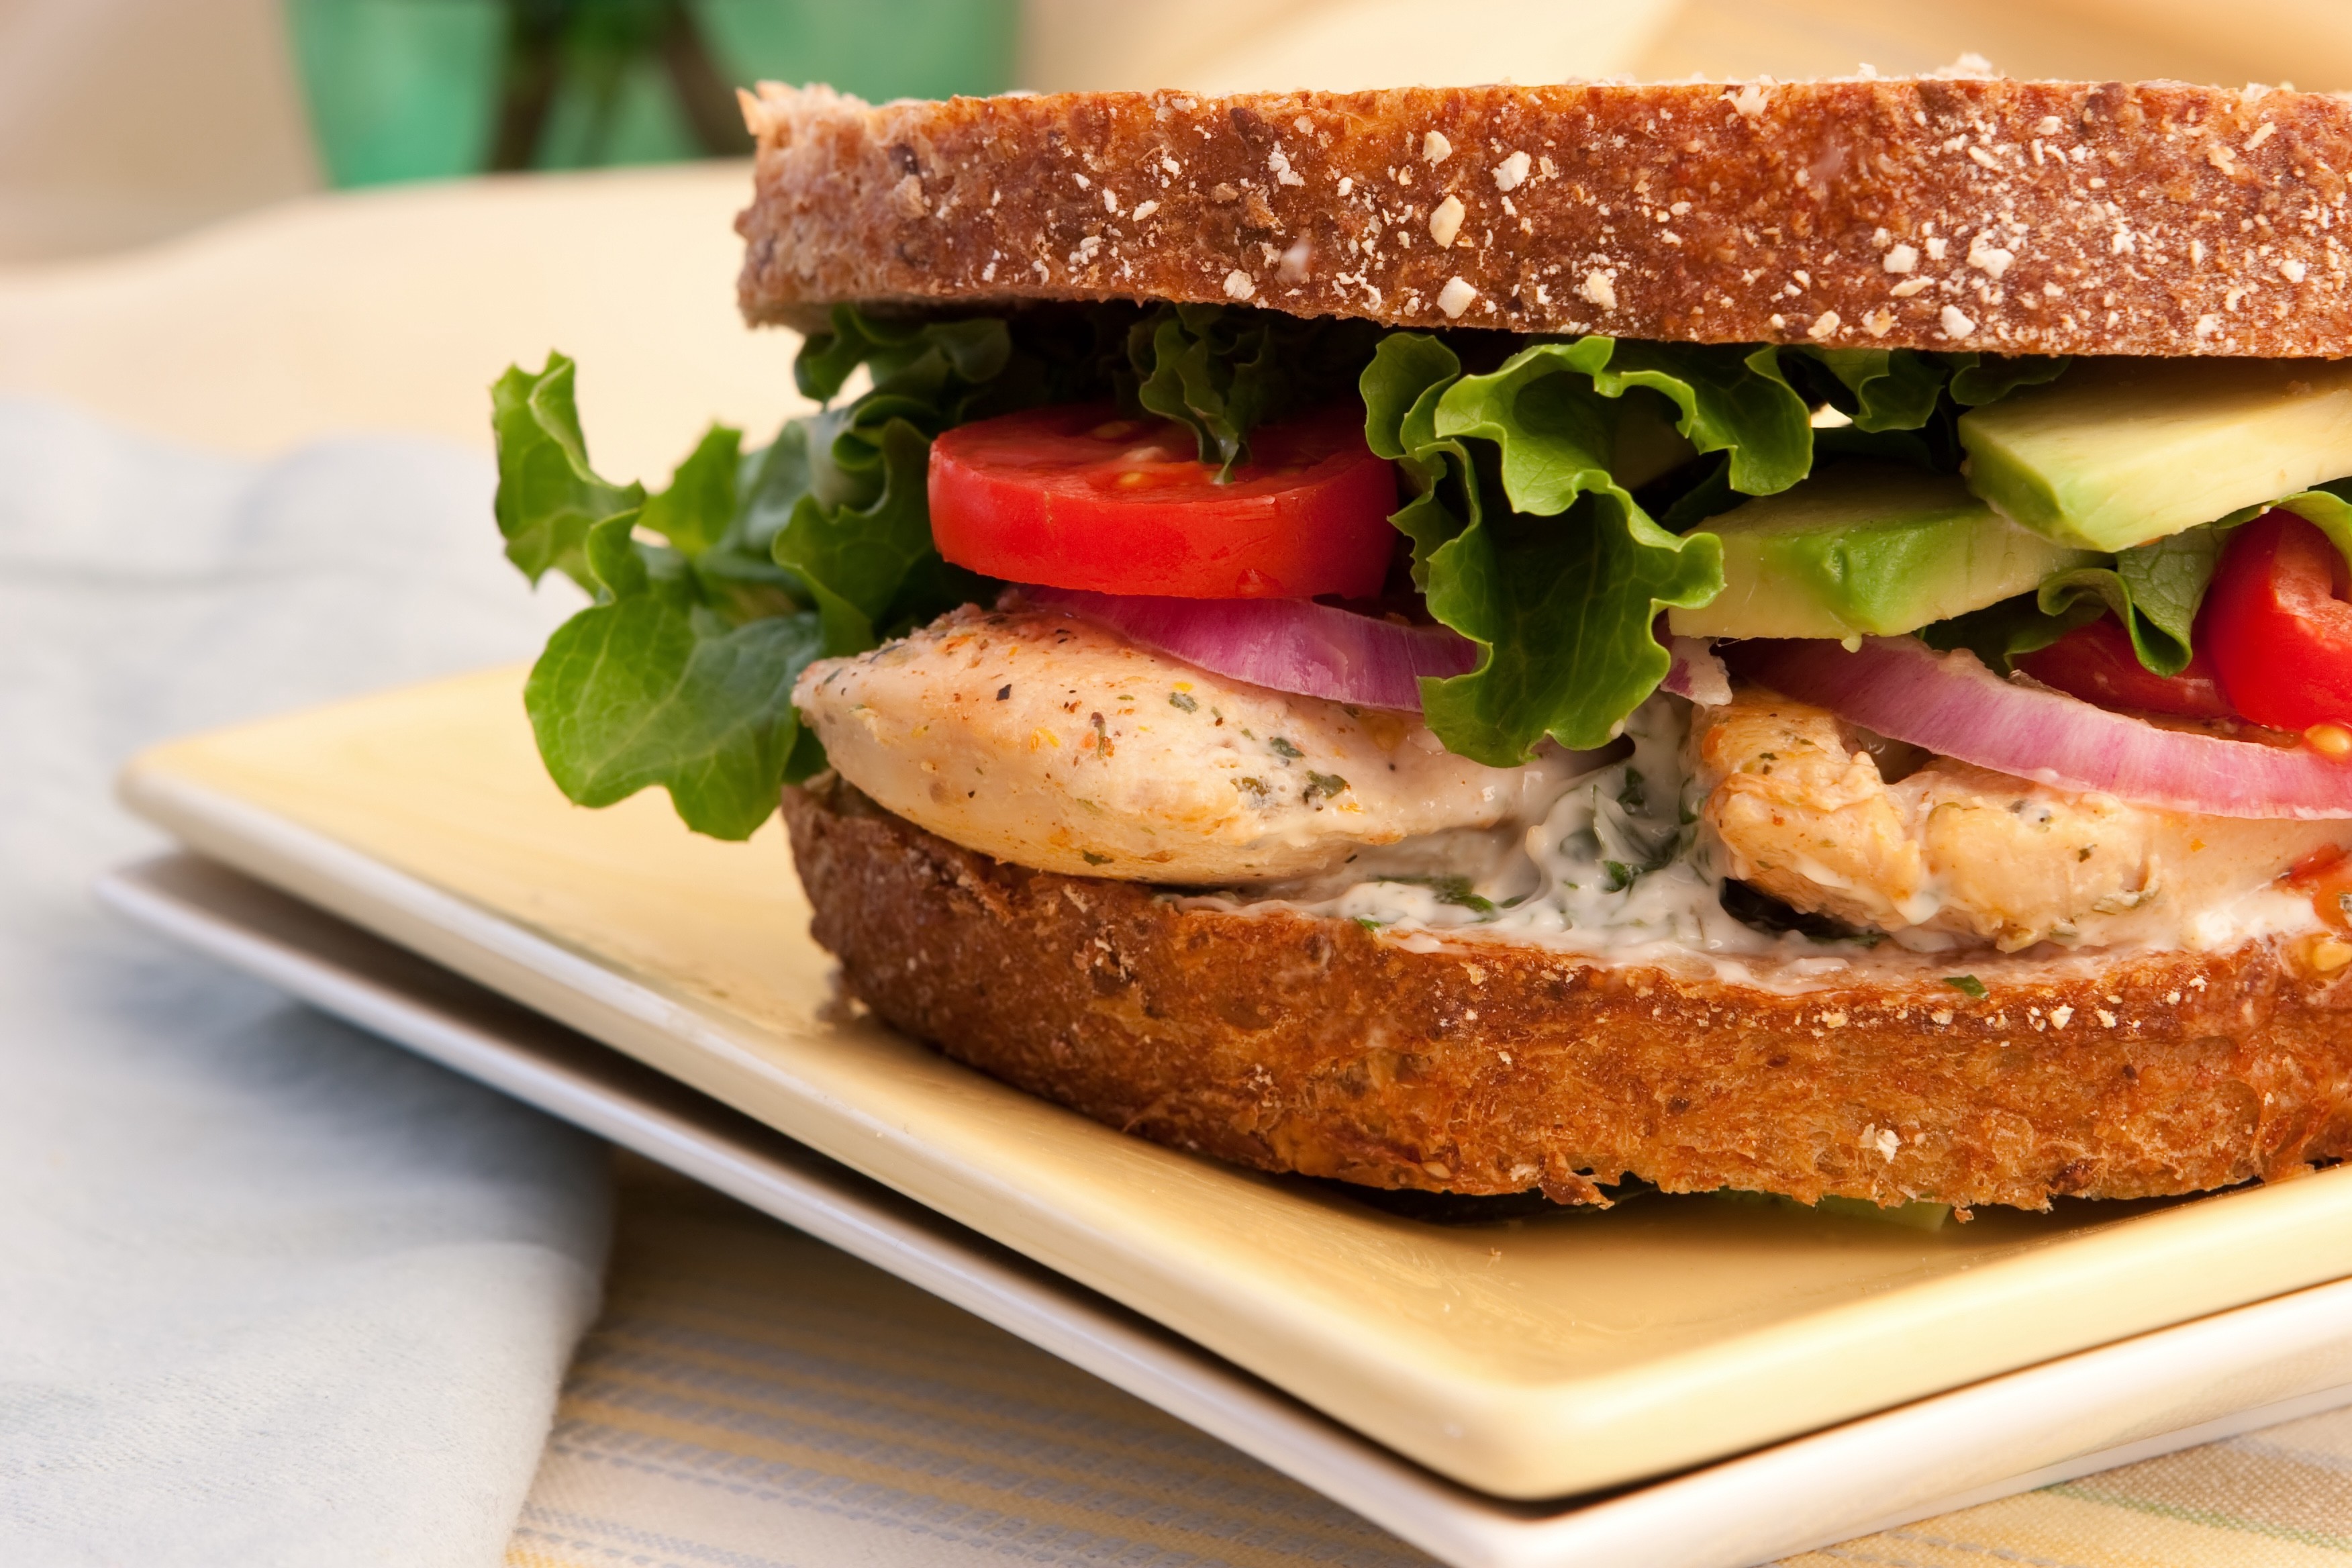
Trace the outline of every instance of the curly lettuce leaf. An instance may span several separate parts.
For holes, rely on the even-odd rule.
[[[749,836],[774,808],[776,779],[799,734],[787,696],[814,639],[814,616],[772,612],[801,608],[772,581],[728,592],[707,583],[697,569],[707,560],[716,568],[734,510],[740,432],[714,426],[660,495],[604,480],[590,466],[573,398],[574,363],[554,353],[537,375],[512,366],[493,387],[493,420],[500,469],[495,512],[511,560],[535,583],[551,569],[568,574],[599,601],[558,629],[525,685],[525,706],[551,774],[572,800],[606,805],[654,783],[667,785],[679,815],[698,830],[733,839]]]
[[[644,503],[642,485],[614,486],[596,476],[589,466],[573,395],[574,362],[551,353],[543,370],[534,376],[513,365],[492,387],[493,427],[499,458],[500,479],[494,510],[508,557],[535,585],[549,570],[560,571],[584,587],[591,586],[583,552],[587,531],[598,521]]]
[[[2054,615],[2043,613],[2035,594],[2028,593],[1922,628],[1916,634],[1931,647],[1943,651],[1968,648],[1993,672],[2010,674],[2015,658],[2044,648],[2069,632],[2106,614],[2105,605],[2095,596],[2074,599]]]
[[[1467,447],[1457,440],[1440,438],[1434,427],[1437,402],[1460,374],[1459,358],[1434,336],[1397,332],[1383,340],[1359,383],[1367,409],[1366,442],[1376,455],[1397,462],[1412,496],[1390,520],[1412,542],[1412,574],[1417,588],[1429,592],[1435,556],[1478,521],[1479,497]]]
[[[803,738],[789,694],[802,669],[817,656],[820,635],[814,616],[770,616],[731,628],[705,608],[642,594],[584,611],[557,630],[526,683],[525,702],[551,775],[574,803],[592,807],[608,805],[651,785],[666,786],[679,816],[692,829],[724,839],[745,839],[772,816],[794,748]]]
[[[2044,384],[2063,374],[2072,362],[2066,357],[1989,355],[1976,353],[1938,353],[1904,349],[1831,349],[1805,345],[1781,348],[1783,370],[1811,401],[1829,404],[1852,420],[1853,428],[1871,434],[1923,429],[1942,411],[1946,395],[1960,409],[1993,403],[2021,387]]]
[[[888,633],[928,619],[947,606],[986,592],[975,578],[972,590],[938,605],[934,578],[922,569],[938,559],[931,538],[925,488],[929,439],[907,419],[893,417],[872,434],[870,469],[857,488],[829,503],[814,492],[803,494],[772,544],[773,559],[804,584],[821,616],[827,658],[872,648]]]
[[[866,366],[876,388],[894,383],[904,388],[940,388],[953,382],[968,391],[995,380],[1011,360],[1013,345],[1008,323],[998,318],[976,318],[940,321],[877,320],[852,305],[835,305],[829,314],[829,330],[809,335],[794,364],[795,382],[803,395],[829,404],[858,367]]]
[[[1830,380],[1803,376],[1800,388],[1846,415],[1855,429],[1871,434],[1920,429],[1933,417],[1950,377],[1949,370],[1936,355],[1914,350],[1829,349],[1806,346],[1783,350],[1785,370],[1799,373],[1809,363],[1828,372]]]
[[[1218,464],[1222,482],[1247,459],[1249,434],[1255,428],[1319,405],[1345,390],[1363,366],[1380,330],[1371,322],[1327,319],[1305,320],[1270,311],[1206,304],[1167,304],[1146,312],[1127,330],[1121,397],[1132,411],[1147,412],[1185,425],[1195,437],[1201,462]]]
[[[950,322],[898,331],[837,311],[844,333],[816,341],[803,384],[836,390],[861,363],[870,366],[874,388],[847,405],[788,424],[768,448],[743,452],[740,431],[713,426],[660,492],[609,484],[589,467],[572,400],[572,363],[556,354],[536,376],[516,366],[497,384],[494,405],[501,470],[498,516],[516,563],[535,577],[561,568],[597,601],[558,629],[526,684],[525,704],[550,773],[572,800],[596,807],[658,784],[690,827],[723,838],[747,837],[774,811],[779,788],[824,766],[822,749],[800,725],[789,692],[814,658],[868,649],[883,637],[989,591],[990,584],[941,563],[931,543],[924,484],[929,439],[976,405],[1016,357],[1003,321]]]
[[[835,318],[862,331],[873,389],[846,406],[827,410],[789,427],[794,439],[779,438],[785,462],[754,500],[754,510],[783,508],[771,539],[771,558],[800,584],[821,615],[825,657],[860,652],[960,603],[987,595],[993,584],[940,561],[933,545],[928,511],[927,478],[929,442],[940,431],[972,416],[997,388],[992,382],[1023,360],[1003,321],[940,323],[878,345],[869,323],[848,307],[835,307]],[[825,379],[836,389],[846,374],[841,341],[811,340],[811,349],[825,357]]]
[[[1993,669],[2006,674],[2015,657],[2047,647],[2075,627],[2111,613],[2126,630],[2140,665],[2158,676],[2172,677],[2187,668],[2194,656],[2193,632],[2198,614],[2233,529],[2273,507],[2249,506],[2210,523],[2117,552],[2106,565],[2079,568],[2053,575],[2032,594],[1927,628],[1920,635],[1937,647],[1969,647]],[[2352,490],[2352,481],[2338,481],[2271,503],[2315,522],[2352,562],[2352,504],[2339,491]]]
[[[2051,576],[2036,591],[1922,630],[1921,637],[1937,648],[1969,647],[1994,671],[2008,674],[2017,657],[2044,648],[2074,628],[2111,613],[2126,631],[2139,664],[2155,674],[2171,678],[2186,668],[2193,657],[2193,625],[2231,528],[2244,517],[2237,516],[2119,552],[2105,565],[2076,568]]]
[[[2170,677],[2186,668],[2193,657],[2192,627],[2233,522],[2221,522],[2186,531],[2116,553],[2112,566],[2082,568],[2058,574],[2040,585],[2036,605],[2044,616],[2065,616],[2086,599],[2106,609],[2126,629],[2140,665],[2157,674]]]
[[[2022,387],[2043,384],[2057,379],[2072,364],[2070,356],[1992,355],[1971,353],[1955,353],[1941,356],[1952,373],[1949,389],[1954,402],[1963,407],[1977,407],[1994,403]]]
[[[587,806],[607,805],[651,784],[666,785],[681,817],[698,831],[727,838],[748,837],[774,810],[777,785],[801,733],[788,698],[792,683],[816,651],[818,618],[794,605],[793,613],[745,615],[739,597],[707,582],[698,567],[715,552],[734,520],[740,433],[714,426],[660,493],[591,525],[577,551],[585,583],[598,601],[559,627],[525,684],[525,707],[549,772],[569,798]]]
[[[1827,405],[1848,417],[1849,425],[1817,431],[1814,444],[1820,458],[1854,457],[1905,463],[1936,472],[1956,472],[1965,455],[1958,439],[1957,422],[1965,409],[1997,401],[2020,387],[2045,383],[2063,374],[2071,362],[2063,357],[2007,356],[1907,350],[1825,349],[1805,345],[1780,349],[1781,369],[1810,403]]]
[[[958,321],[903,320],[840,306],[805,345],[794,373],[803,392],[833,405],[747,451],[738,432],[715,426],[660,491],[607,482],[590,466],[573,401],[573,365],[558,354],[536,375],[512,368],[493,390],[501,471],[497,516],[510,559],[534,580],[560,570],[596,599],[550,642],[526,696],[551,771],[572,799],[602,805],[654,784],[667,788],[689,826],[729,837],[749,834],[772,809],[777,786],[824,763],[790,707],[791,684],[814,658],[857,652],[992,587],[940,560],[929,537],[925,480],[929,440],[951,426],[1040,404],[1106,397],[1187,425],[1204,460],[1231,475],[1255,428],[1359,386],[1373,445],[1400,464],[1412,496],[1395,515],[1433,613],[1485,647],[1477,670],[1426,688],[1431,721],[1449,746],[1489,763],[1518,762],[1547,734],[1577,748],[1602,743],[1668,668],[1652,626],[1662,606],[1703,604],[1720,587],[1719,546],[1696,527],[1742,496],[1783,489],[1849,443],[1908,443],[1916,461],[1948,465],[1955,410],[2063,368],[1956,355],[1648,344],[1598,338],[1530,345],[1491,374],[1468,376],[1443,339],[1377,329],[1237,308],[1112,303]],[[2062,586],[2061,619],[2127,593],[2160,656],[2187,604],[2170,564],[2118,561],[2107,577]],[[1808,409],[1822,400],[1853,413],[1852,428],[1813,433]],[[835,404],[863,367],[870,389]],[[2352,507],[2336,501],[2345,542],[2352,545]]]
[[[1568,476],[1597,467],[1608,469],[1619,457],[1618,437],[1633,428],[1626,395],[1638,388],[1664,398],[1678,414],[1675,427],[1696,455],[1726,453],[1730,487],[1748,496],[1774,493],[1800,481],[1811,468],[1811,409],[1781,374],[1775,349],[1642,342],[1590,336],[1573,342],[1537,343],[1513,355],[1492,374],[1465,377],[1447,395],[1438,420],[1444,434],[1482,434],[1502,447],[1504,482],[1515,506],[1538,512],[1560,510],[1578,490]]]
[[[2295,513],[2320,529],[2352,563],[2352,478],[2329,482],[2274,502],[2276,508]],[[2257,516],[2263,508],[2251,508],[2224,521],[2224,524]]]
[[[1531,348],[1488,376],[1463,377],[1458,358],[1442,341],[1420,333],[1385,337],[1360,382],[1371,448],[1400,462],[1413,498],[1391,520],[1412,541],[1413,572],[1433,616],[1482,645],[1479,668],[1464,676],[1422,682],[1426,720],[1450,750],[1496,766],[1522,763],[1547,734],[1573,750],[1604,745],[1664,676],[1671,659],[1652,633],[1656,614],[1667,605],[1702,605],[1721,590],[1720,544],[1709,534],[1677,537],[1658,527],[1612,477],[1610,466],[1631,389],[1659,393],[1683,412],[1682,433],[1700,450],[1728,450],[1732,472],[1759,483],[1780,479],[1771,453],[1741,455],[1758,402],[1727,373],[1679,378],[1644,355],[1611,366],[1615,345],[1604,339]]]
[[[551,773],[573,801],[598,806],[658,784],[692,828],[723,837],[745,837],[773,811],[779,786],[824,766],[823,750],[799,724],[788,694],[812,659],[861,652],[959,604],[989,597],[995,584],[941,561],[930,538],[926,484],[929,440],[951,426],[1037,404],[1114,395],[1126,379],[1186,388],[1196,421],[1213,420],[1228,461],[1239,460],[1251,426],[1322,394],[1342,357],[1340,384],[1368,353],[1337,347],[1360,330],[1214,310],[1194,313],[1181,341],[1137,357],[1133,329],[1148,313],[1117,303],[999,318],[919,321],[874,317],[845,305],[804,345],[794,373],[803,393],[830,402],[862,366],[871,384],[861,395],[788,424],[767,447],[745,451],[739,431],[714,426],[660,492],[607,482],[590,466],[574,405],[572,362],[554,354],[536,375],[514,366],[493,388],[501,482],[496,510],[509,557],[535,581],[554,569],[577,581],[596,601],[557,632],[527,683],[526,704]]]

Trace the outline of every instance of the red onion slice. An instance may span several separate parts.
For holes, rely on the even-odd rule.
[[[1132,641],[1206,670],[1274,689],[1373,708],[1421,712],[1419,679],[1459,676],[1477,667],[1478,645],[1446,626],[1405,625],[1305,600],[1274,599],[1216,600],[1109,595],[1088,591],[1033,586],[1019,590],[1029,602],[1065,609],[1118,631]],[[1674,638],[1673,663],[1661,689],[1707,706],[1729,700],[1729,684],[1722,664],[1700,640]]]
[[[1199,599],[1117,595],[1077,590],[1034,587],[1023,590],[1030,602],[1066,609],[1119,632],[1132,641],[1211,672],[1275,689],[1363,706],[1415,712],[1423,708],[1417,681],[1423,676],[1445,678],[1468,672],[1477,665],[1478,646],[1445,626],[1408,626],[1301,599]]]
[[[1728,704],[1731,695],[1728,674],[1723,662],[1702,639],[1677,637],[1670,639],[1669,647],[1673,661],[1660,689],[1705,707]]]
[[[1831,640],[1754,641],[1729,650],[1738,672],[1791,698],[1821,705],[1869,730],[1961,761],[2070,791],[2104,793],[2134,804],[2227,817],[2322,819],[2352,816],[2352,763],[2332,761],[2306,746],[2286,748],[2164,729],[2049,689],[2002,680],[1966,650],[1938,655],[1913,637],[1866,639],[1855,653]]]

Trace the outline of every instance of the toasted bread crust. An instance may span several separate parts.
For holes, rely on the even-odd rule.
[[[1923,79],[1758,85],[1493,87],[1198,98],[1181,93],[1083,93],[867,105],[826,90],[763,87],[744,103],[758,145],[755,199],[737,223],[748,244],[739,296],[750,321],[809,323],[832,301],[981,304],[1029,299],[1243,300],[1301,315],[1350,314],[1400,326],[2033,353],[2338,355],[2352,352],[2352,285],[2337,232],[2352,163],[2352,102],[2329,95],[2141,84]],[[1436,216],[1451,197],[1459,230]]]
[[[785,795],[783,810],[818,941],[838,957],[849,989],[886,1021],[991,1074],[1126,1131],[1261,1169],[1465,1194],[1542,1190],[1561,1202],[1594,1201],[1626,1173],[1674,1192],[1737,1188],[1790,1194],[2042,1206],[2055,1194],[2141,1198],[2289,1175],[2352,1150],[2352,981],[2301,973],[2288,949],[2259,942],[2228,953],[2125,957],[2095,973],[2005,959],[1971,961],[1990,994],[1974,1001],[1934,979],[1791,994],[1621,965],[1499,941],[1403,944],[1340,920],[1189,907],[1143,886],[1031,871],[960,848],[882,812],[829,774]]]

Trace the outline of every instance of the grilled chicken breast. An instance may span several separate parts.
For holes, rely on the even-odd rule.
[[[2095,944],[2150,936],[2168,940],[2192,913],[2262,887],[2312,850],[2352,840],[2352,821],[2270,821],[2206,816],[2128,805],[2107,795],[2070,794],[1943,757],[1892,779],[1853,728],[1825,710],[1743,687],[1727,705],[1696,710],[1691,743],[1705,825],[1727,851],[1727,871],[1798,909],[1892,932],[1916,926],[1987,939],[2010,952],[2045,940]]]
[[[1328,869],[1362,847],[1454,828],[1491,826],[1541,809],[1572,767],[1563,755],[1546,755],[1521,768],[1494,769],[1447,752],[1417,718],[1268,690],[1181,665],[1059,610],[963,608],[866,655],[813,664],[793,694],[841,775],[889,811],[962,845],[1018,864],[1072,874],[1196,885],[1276,880]]]

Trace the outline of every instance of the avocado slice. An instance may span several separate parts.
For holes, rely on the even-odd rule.
[[[1969,487],[2002,513],[2054,540],[2107,552],[2138,545],[2352,473],[2352,360],[2116,359],[2080,361],[2060,380],[1968,412],[1958,421]]]
[[[2095,555],[2058,544],[2001,518],[1955,478],[1890,464],[1852,462],[1827,468],[1786,491],[1747,502],[1705,525],[1722,541],[1725,589],[1704,608],[1669,610],[1669,625],[1675,636],[1835,638],[1900,634],[2032,590],[2051,574],[2093,562]]]

